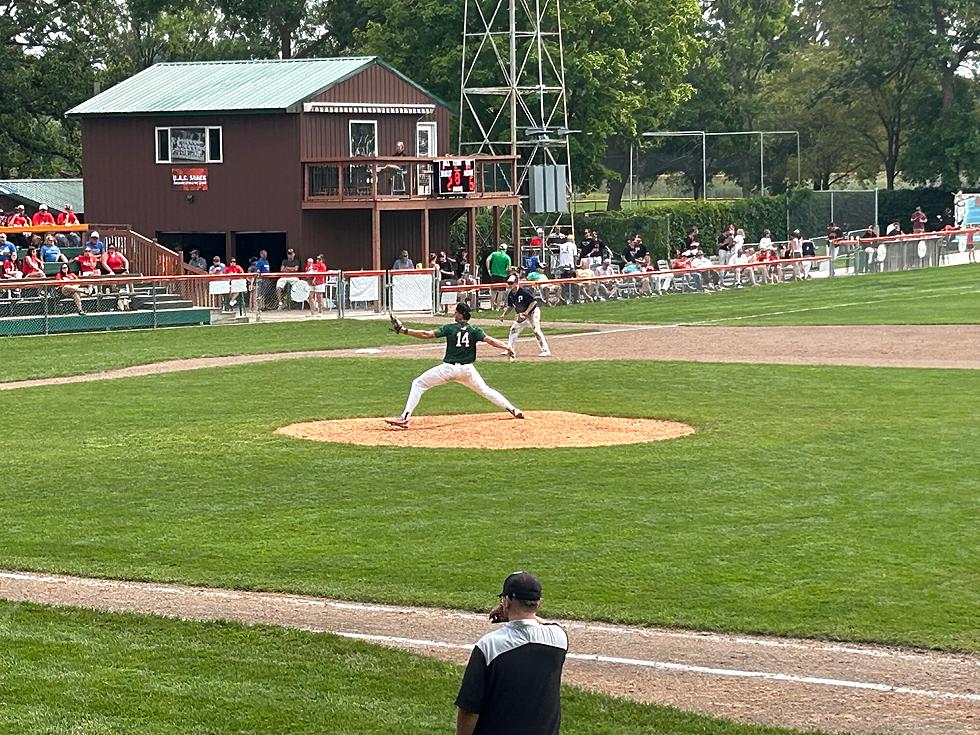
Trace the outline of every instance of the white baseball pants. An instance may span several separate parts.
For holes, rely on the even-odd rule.
[[[515,349],[516,340],[526,326],[530,325],[542,351],[546,352],[550,351],[547,341],[541,328],[540,308],[534,308],[529,318],[519,322],[516,318],[510,327],[508,343],[511,350]]]
[[[424,372],[412,381],[410,392],[402,415],[406,418],[410,416],[415,409],[424,393],[431,388],[450,382],[460,383],[503,409],[513,412],[517,410],[500,392],[490,387],[481,376],[473,364],[457,364],[442,363]]]

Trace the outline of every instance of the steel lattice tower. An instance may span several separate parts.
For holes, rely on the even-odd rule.
[[[518,156],[516,190],[521,196],[523,210],[527,211],[529,171],[531,166],[544,164],[565,165],[567,190],[571,199],[571,168],[569,164],[568,121],[560,0],[465,0],[460,98],[459,154],[511,155]],[[572,220],[569,214],[525,215],[525,219],[532,227]],[[519,240],[520,212],[514,212],[514,242]]]

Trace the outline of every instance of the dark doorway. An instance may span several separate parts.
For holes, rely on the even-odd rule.
[[[213,256],[218,255],[224,263],[226,259],[226,233],[162,232],[156,232],[156,238],[159,243],[172,250],[183,251],[183,259],[186,263],[190,258],[190,252],[195,249],[199,250],[203,258],[210,264]]]
[[[247,270],[248,264],[251,257],[258,256],[260,250],[267,250],[271,272],[279,272],[281,261],[285,258],[286,248],[286,232],[240,232],[234,234],[234,253],[240,265]]]

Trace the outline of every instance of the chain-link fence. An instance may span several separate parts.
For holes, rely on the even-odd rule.
[[[799,229],[805,237],[814,237],[826,233],[829,223],[835,223],[844,231],[859,230],[863,232],[869,225],[878,226],[878,190],[813,191],[809,190],[798,190],[790,193],[787,198],[787,230]]]
[[[212,310],[196,306],[176,291],[162,278],[126,277],[81,277],[70,272],[45,280],[8,278],[0,282],[0,336],[30,335],[170,326],[211,324]]]

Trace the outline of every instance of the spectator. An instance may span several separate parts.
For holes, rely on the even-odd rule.
[[[752,269],[744,267],[749,263],[749,257],[744,250],[740,250],[737,254],[733,255],[729,262],[729,266],[734,266],[734,288],[743,288],[743,281],[747,275],[751,283],[754,285],[754,274],[750,273]]]
[[[415,268],[415,264],[409,257],[408,250],[402,250],[399,258],[395,260],[390,270],[411,270]]]
[[[598,295],[601,301],[618,298],[619,294],[618,287],[616,281],[610,278],[610,280],[600,280],[596,284]],[[616,270],[612,267],[610,258],[607,258],[602,261],[600,266],[595,271],[595,275],[601,277],[611,277],[617,275]]]
[[[550,305],[554,306],[560,303],[560,290],[558,286],[554,286],[548,285],[548,277],[544,274],[539,266],[538,268],[529,272],[526,279],[530,283],[537,287],[543,300]]]
[[[6,260],[0,265],[0,275],[3,279],[10,280],[18,280],[24,277],[22,270],[22,263],[19,258],[17,250],[14,250]]]
[[[541,583],[537,577],[526,572],[518,572],[506,577],[500,596],[501,602],[490,614],[491,623],[507,623],[481,638],[471,653],[456,700],[457,712],[456,735],[472,735],[476,733],[513,733],[523,735],[558,735],[561,720],[560,681],[568,644],[567,634],[560,626],[545,623],[537,617],[541,598]]]
[[[874,225],[868,225],[864,233],[862,234],[861,239],[873,239],[877,237],[876,229]]]
[[[496,251],[489,254],[486,259],[486,267],[489,274],[491,284],[506,284],[512,262],[507,252],[507,243],[500,243]],[[491,308],[497,310],[501,308],[500,304],[505,298],[506,288],[491,289]]]
[[[760,251],[772,249],[772,244],[771,231],[768,229],[764,229],[761,236],[758,244]]]
[[[266,249],[261,249],[255,262],[255,273],[259,275],[254,282],[254,296],[256,303],[255,308],[260,309],[264,309],[271,300],[271,293],[273,290],[273,284],[270,279],[263,279],[262,275],[270,273],[271,267],[268,258],[268,253]]]
[[[844,234],[841,228],[836,223],[832,222],[828,224],[828,236],[827,234],[828,243],[832,243],[835,241],[843,238]]]
[[[24,204],[16,205],[14,213],[8,216],[5,227],[29,227],[31,223],[24,213],[25,209]],[[28,247],[28,240],[25,233],[15,233],[11,239],[17,247]]]
[[[38,211],[32,216],[32,226],[51,226],[55,225],[55,219],[48,210],[47,204],[41,203],[39,206]]]
[[[440,251],[436,262],[439,272],[440,283],[448,285],[451,284],[456,280],[456,264],[452,259],[448,257],[445,251]]]
[[[626,246],[623,251],[622,256],[625,264],[635,263],[643,256],[638,256],[639,247],[636,241],[636,237],[635,235],[628,240]]]
[[[438,253],[430,253],[428,260],[427,269],[435,273],[439,273],[438,257]],[[416,269],[422,270],[423,268],[421,262],[416,265]]]
[[[472,271],[471,265],[469,261],[467,252],[463,250],[459,252],[456,262],[456,276],[457,280],[475,283],[476,281]]]
[[[688,250],[696,246],[695,245],[700,243],[699,229],[693,225],[685,238],[685,245]]]
[[[802,235],[799,229],[793,231],[787,247],[789,257],[795,261],[793,264],[793,272],[794,280],[798,280],[802,278],[804,273],[802,264],[800,260],[803,256]]]
[[[566,236],[558,225],[554,225],[551,232],[548,236],[548,245],[553,249],[557,249],[569,239],[571,239],[574,243],[574,235]]]
[[[90,246],[87,243],[83,248],[83,252],[75,258],[78,268],[79,273],[82,278],[99,276],[101,272],[99,268],[99,257],[94,254]]]
[[[99,231],[92,231],[89,236],[88,240],[85,244],[97,258],[101,258],[104,254],[106,250],[105,243],[101,240]]]
[[[21,270],[25,279],[44,279],[45,277],[43,261],[40,256],[37,248],[31,247],[22,262]]]
[[[284,302],[287,295],[284,293],[287,288],[291,289],[293,285],[300,281],[299,277],[295,276],[281,276],[276,282],[276,292],[277,306],[278,310],[283,310],[286,305]],[[280,273],[299,273],[301,264],[293,248],[288,248],[286,252],[286,258],[281,261]]]
[[[913,234],[920,234],[925,232],[928,218],[920,206],[917,206],[910,217]]]
[[[245,316],[245,298],[241,295],[247,290],[247,286],[242,283],[245,279],[236,279],[230,280],[229,306],[233,308],[237,306],[239,316]],[[244,274],[244,271],[238,263],[236,258],[231,258],[229,263],[224,270],[224,273],[233,275]],[[260,267],[257,260],[256,267]],[[260,255],[266,251],[262,250]]]
[[[85,315],[81,301],[81,288],[77,285],[72,285],[71,282],[79,279],[78,275],[71,272],[68,263],[62,263],[58,273],[54,276],[54,280],[63,283],[60,290],[64,296],[69,297],[73,300],[78,314]]]
[[[802,257],[807,258],[812,258],[816,257],[815,246],[811,239],[804,239],[801,244],[802,250]],[[807,260],[802,264],[803,276],[804,279],[811,279],[810,273],[814,263],[812,260]]]
[[[392,155],[396,157],[403,157],[407,155],[406,153],[405,144],[403,141],[397,141],[396,144],[395,149]]]
[[[585,281],[578,284],[578,289],[579,295],[585,302],[591,302],[596,300],[596,293],[594,281]],[[589,260],[583,259],[579,262],[579,267],[576,271],[575,276],[578,279],[590,279],[595,277],[595,273],[591,269]]]
[[[576,250],[574,241],[567,238],[558,245],[558,258],[559,274],[561,278],[569,278],[574,276]]]
[[[0,233],[0,262],[5,261],[9,258],[11,253],[17,251],[17,246],[12,242],[8,241],[6,233]]]
[[[107,249],[101,260],[101,269],[108,275],[124,275],[129,273],[129,260],[119,252],[116,245],[110,244]]]
[[[781,269],[778,263],[778,256],[771,243],[765,246],[760,245],[757,261],[764,265],[762,272],[762,279],[764,283],[775,283],[781,281]]]
[[[195,249],[190,252],[190,258],[187,264],[202,271],[207,271],[208,269],[207,263],[198,250]]]
[[[0,208],[0,227],[2,227],[6,225],[7,218],[6,214],[2,208]]]
[[[321,315],[325,312],[326,304],[326,296],[327,276],[322,274],[328,273],[323,254],[318,254],[315,260],[308,258],[307,265],[307,272],[316,274],[312,282],[312,287],[308,303],[310,308],[311,314],[318,313]]]
[[[643,261],[647,257],[649,253],[643,242],[642,236],[637,233],[634,238],[636,249],[636,258],[638,262]]]
[[[698,269],[698,276],[706,289],[713,290],[717,290],[720,286],[720,278],[717,270],[711,270],[714,265],[708,257],[698,248],[690,262],[693,269]]]
[[[50,233],[45,236],[43,244],[40,250],[41,259],[45,262],[62,262],[67,263],[68,259],[61,251],[55,241],[55,237]]]
[[[723,266],[728,265],[731,256],[731,252],[734,245],[734,234],[729,235],[727,230],[718,236],[718,244],[717,251],[719,259],[719,264]]]
[[[212,260],[212,264],[208,271],[210,274],[214,274],[223,273],[226,267],[224,263],[221,260],[220,256],[214,255]]]
[[[56,220],[56,224],[61,225],[79,225],[81,224],[77,216],[74,212],[71,204],[65,204],[63,212],[60,212]],[[80,235],[76,232],[71,232],[67,233],[57,233],[56,238],[63,247],[78,247],[81,241]]]
[[[733,243],[732,254],[736,254],[744,248],[745,242],[745,230],[740,228],[735,231],[733,238]]]
[[[894,221],[886,227],[885,237],[898,236],[902,235],[901,227],[899,221]]]

